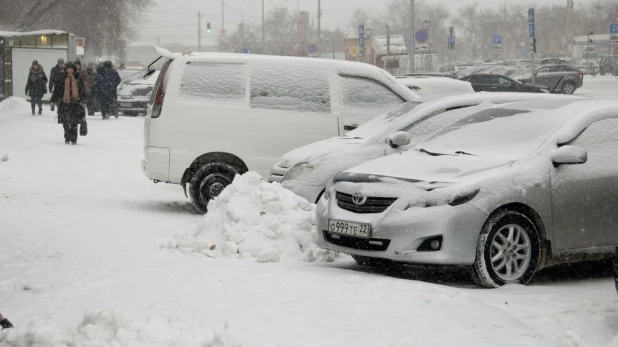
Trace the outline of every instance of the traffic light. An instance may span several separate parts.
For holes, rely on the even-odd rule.
[[[207,24],[207,33],[209,33],[210,35],[211,31],[211,25],[209,21]]]

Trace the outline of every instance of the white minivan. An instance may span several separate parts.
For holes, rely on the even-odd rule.
[[[266,178],[272,167],[283,154],[295,148],[345,133],[389,109],[420,97],[383,70],[371,65],[353,62],[320,59],[216,53],[202,53],[180,54],[157,48],[160,55],[167,60],[163,65],[150,102],[145,123],[143,170],[146,176],[156,182],[181,184],[198,210],[206,212],[208,202],[215,197],[238,175],[252,169]]]

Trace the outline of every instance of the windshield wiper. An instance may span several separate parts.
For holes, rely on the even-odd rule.
[[[462,151],[456,151],[455,154],[460,155],[476,156],[479,156],[471,153],[469,153]]]
[[[436,153],[430,152],[426,150],[423,148],[417,150],[419,151],[419,152],[427,154],[431,156],[442,156],[447,154]]]

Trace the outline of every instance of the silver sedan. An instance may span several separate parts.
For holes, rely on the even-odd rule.
[[[364,163],[338,175],[329,185],[317,208],[317,216],[320,244],[324,248],[353,255],[360,263],[378,266],[385,260],[416,264],[453,265],[468,267],[475,281],[483,287],[497,287],[507,283],[527,283],[539,269],[559,263],[611,257],[617,239],[618,199],[618,101],[610,100],[572,100],[518,102],[484,109],[443,129],[409,151]]]

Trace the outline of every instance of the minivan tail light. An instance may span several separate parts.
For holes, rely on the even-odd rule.
[[[161,113],[166,91],[166,87],[167,83],[166,75],[170,64],[171,64],[172,60],[168,60],[164,65],[161,70],[158,80],[155,87],[156,91],[154,94],[152,114],[151,113],[151,118],[158,118]]]
[[[579,78],[583,80],[584,79],[584,75],[583,72],[579,71],[577,73],[579,77]]]

